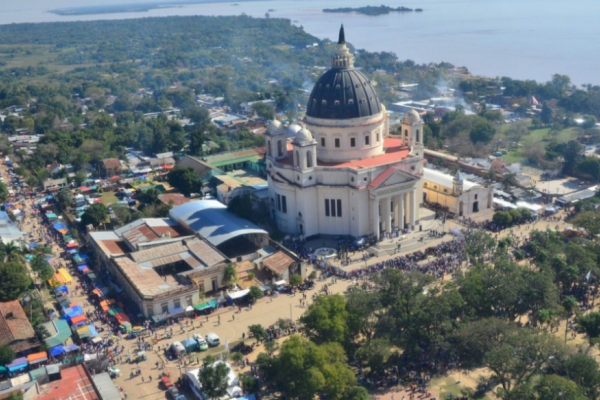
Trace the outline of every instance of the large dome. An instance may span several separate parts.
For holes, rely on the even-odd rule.
[[[364,117],[375,115],[381,112],[381,106],[377,93],[367,77],[361,72],[353,68],[338,69],[333,67],[323,75],[316,83],[309,98],[306,115],[310,117],[328,119],[348,119]]]
[[[379,114],[382,110],[377,93],[367,77],[361,72],[355,69],[353,65],[354,57],[349,51],[345,41],[344,29],[342,25],[336,51],[332,56],[332,68],[319,78],[313,89],[308,102],[306,116],[315,118],[340,120],[366,117]]]

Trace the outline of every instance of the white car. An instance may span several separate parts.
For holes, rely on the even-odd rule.
[[[196,333],[196,334],[193,335],[193,339],[197,341],[201,351],[204,351],[208,349],[208,345],[206,341],[202,336],[202,335]]]
[[[206,342],[207,342],[209,346],[214,347],[218,346],[220,343],[220,338],[214,333],[210,333],[206,335]]]

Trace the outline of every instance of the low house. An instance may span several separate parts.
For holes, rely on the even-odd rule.
[[[9,346],[17,355],[28,354],[38,349],[40,344],[36,337],[35,332],[24,311],[18,300],[0,303],[0,346]]]
[[[59,190],[68,186],[68,182],[66,178],[60,178],[56,179],[48,179],[42,182],[43,188],[46,191],[55,191]]]
[[[110,159],[105,159],[100,162],[99,167],[99,172],[101,176],[108,177],[121,174],[122,170],[122,165],[120,160],[116,158],[108,158]]]

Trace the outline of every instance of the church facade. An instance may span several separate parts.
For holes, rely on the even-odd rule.
[[[344,31],[342,26],[336,51],[332,56],[332,67],[317,81],[309,98],[302,129],[296,132],[290,143],[287,139],[289,133],[277,120],[270,121],[266,135],[266,161],[271,213],[280,230],[290,234],[308,236],[320,234],[360,236],[370,234],[378,236],[402,229],[414,229],[419,219],[419,206],[423,198],[423,121],[413,109],[402,119],[400,135],[390,135],[387,113],[369,79],[353,65],[354,59],[345,42]]]

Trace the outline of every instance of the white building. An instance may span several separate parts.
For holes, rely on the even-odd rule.
[[[467,180],[463,178],[461,173],[457,172],[455,176],[450,175],[434,169],[424,168],[423,179],[423,200],[428,203],[437,204],[448,209],[448,211],[460,217],[467,217],[481,219],[491,219],[494,213],[493,202],[493,187],[485,187],[476,183]]]
[[[410,111],[401,122],[401,136],[390,136],[387,112],[367,77],[353,66],[354,57],[347,48],[342,26],[336,52],[332,57],[332,68],[321,76],[310,95],[303,127],[288,144],[285,130],[278,121],[271,121],[266,134],[267,158],[267,171],[272,215],[281,230],[287,233],[308,236],[319,234],[346,235],[358,236],[372,233],[378,236],[382,233],[415,226],[419,218],[419,205],[422,198],[423,138],[423,122],[417,112]]]

